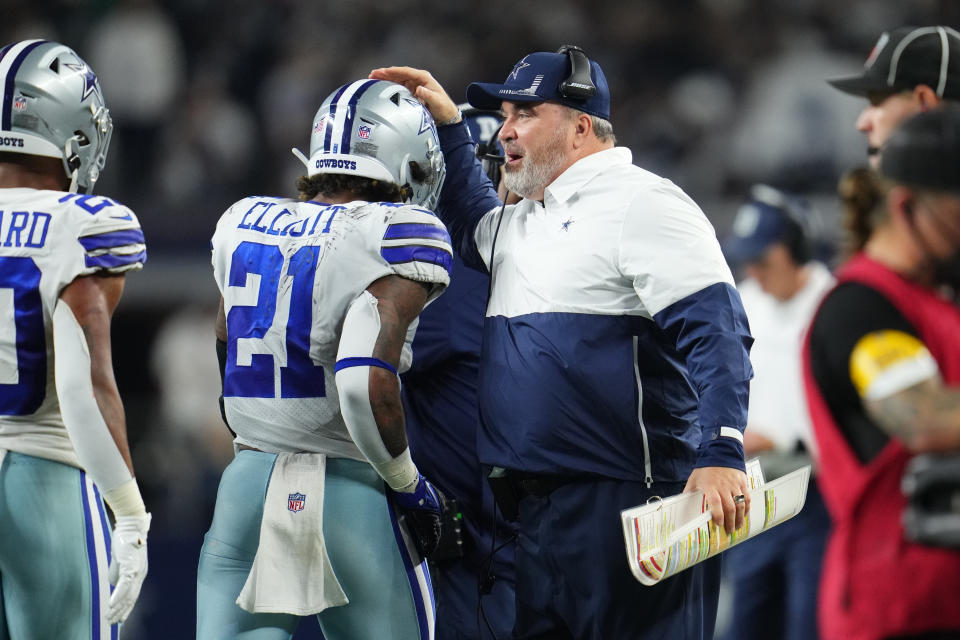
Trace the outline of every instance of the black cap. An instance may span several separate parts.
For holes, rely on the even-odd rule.
[[[926,85],[933,89],[939,98],[960,98],[960,32],[948,26],[928,26],[924,27],[902,27],[882,34],[870,54],[860,75],[828,80],[836,89],[855,95],[865,96],[869,93],[890,93],[912,89],[919,85]]]
[[[881,150],[880,174],[909,186],[952,192],[960,195],[960,105],[945,105],[940,108],[920,113],[903,122],[892,134]]]

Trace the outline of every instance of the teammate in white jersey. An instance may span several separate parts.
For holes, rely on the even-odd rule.
[[[448,285],[452,254],[448,232],[431,211],[446,173],[432,117],[406,89],[393,83],[365,80],[342,86],[325,100],[314,118],[309,159],[295,151],[309,172],[297,182],[302,200],[254,196],[235,203],[222,215],[212,240],[214,274],[223,299],[216,332],[222,368],[225,417],[234,433],[237,455],[224,472],[211,527],[206,536],[198,571],[198,638],[290,639],[302,616],[316,614],[325,638],[433,638],[433,599],[424,557],[437,545],[441,499],[412,463],[407,446],[397,373],[409,368],[417,314]]]
[[[95,74],[73,50],[55,42],[27,40],[0,48],[0,638],[15,640],[108,640],[117,638],[119,626],[134,606],[147,570],[146,536],[150,521],[133,475],[122,404],[114,378],[111,359],[110,320],[122,292],[126,272],[140,269],[147,258],[143,235],[134,213],[109,198],[89,195],[104,165],[113,126]],[[113,534],[103,506],[104,498],[115,516]]]

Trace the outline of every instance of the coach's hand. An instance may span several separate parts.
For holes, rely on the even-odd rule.
[[[402,511],[419,552],[424,557],[430,556],[436,549],[441,538],[442,528],[443,498],[441,493],[428,480],[419,474],[417,485],[413,492],[399,492],[388,489],[392,496],[397,507]]]
[[[713,521],[728,533],[744,524],[746,514],[750,508],[750,494],[746,474],[738,469],[723,467],[702,467],[693,469],[683,492],[702,490],[711,511]]]
[[[125,620],[132,610],[141,590],[142,585],[147,573],[147,534],[151,519],[150,513],[143,516],[117,516],[112,538],[112,559],[109,569],[110,582],[115,586],[109,602],[107,618],[111,625]]]
[[[428,71],[410,67],[397,66],[375,69],[370,72],[369,77],[373,79],[390,81],[403,85],[415,95],[427,108],[437,123],[447,122],[455,118],[459,111],[457,106],[441,86]]]

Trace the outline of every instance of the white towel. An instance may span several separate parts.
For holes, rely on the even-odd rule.
[[[266,496],[258,549],[248,578],[236,602],[241,608],[252,613],[287,613],[302,616],[316,614],[330,607],[345,605],[348,601],[333,571],[324,542],[322,523],[326,455],[313,453],[279,453],[272,472]]]

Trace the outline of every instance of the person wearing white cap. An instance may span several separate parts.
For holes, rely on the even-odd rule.
[[[878,151],[895,127],[911,115],[940,106],[942,102],[960,100],[960,32],[948,26],[934,26],[914,27],[906,26],[882,33],[865,63],[863,72],[857,75],[827,80],[832,86],[847,93],[867,98],[870,104],[864,108],[856,122],[857,129],[866,135],[871,166],[876,169],[879,165]]]

